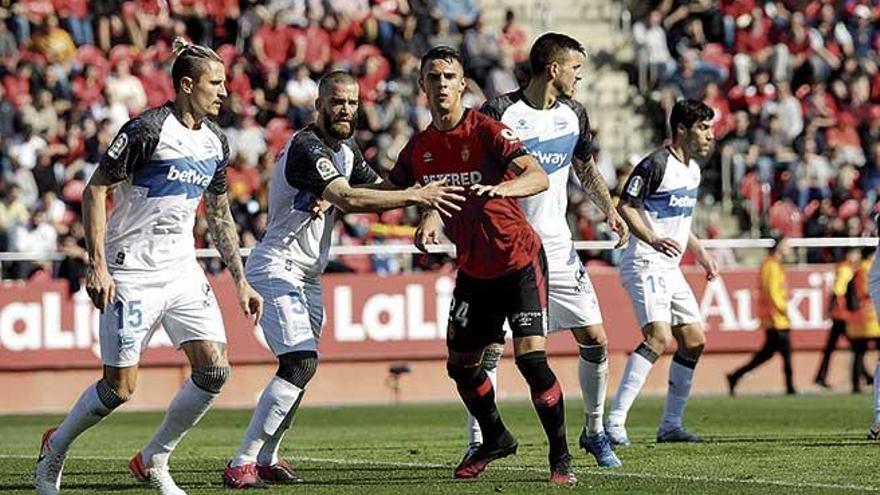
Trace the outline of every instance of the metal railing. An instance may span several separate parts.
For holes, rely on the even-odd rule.
[[[374,244],[370,245],[338,245],[330,247],[330,257],[350,255],[405,254],[416,254],[421,253],[413,244]],[[788,243],[793,248],[852,247],[872,247],[878,245],[878,237],[839,237],[837,238],[789,238]],[[746,239],[732,238],[730,239],[703,239],[701,244],[710,249],[728,248],[735,249],[759,249],[771,247],[775,241],[770,238]],[[65,259],[65,255],[59,252],[0,252],[0,269],[3,263],[15,261],[60,261]],[[606,241],[575,241],[574,245],[577,250],[612,250],[617,241],[608,240]],[[455,254],[455,247],[451,244],[429,245],[429,252],[436,253]],[[215,248],[196,249],[196,256],[200,258],[211,258],[220,256]],[[253,248],[240,248],[241,256],[248,256]]]

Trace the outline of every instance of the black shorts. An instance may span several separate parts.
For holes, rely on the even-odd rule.
[[[548,283],[546,258],[543,247],[538,257],[530,264],[514,273],[493,279],[480,279],[471,277],[459,271],[454,288],[447,333],[447,348],[457,352],[477,352],[492,343],[504,343],[503,322],[508,320],[514,338],[530,336],[547,336]]]

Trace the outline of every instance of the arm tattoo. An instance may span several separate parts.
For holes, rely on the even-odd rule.
[[[584,190],[590,198],[606,215],[614,208],[612,199],[609,190],[602,177],[594,160],[592,158],[586,162],[577,159],[573,160],[573,165],[577,176],[581,183]]]
[[[206,209],[206,217],[211,234],[222,259],[236,283],[240,283],[243,279],[243,267],[239,253],[239,238],[236,226],[231,214],[227,193],[217,195],[207,192],[204,194]]]

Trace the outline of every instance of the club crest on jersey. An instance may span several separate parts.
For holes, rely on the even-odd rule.
[[[464,146],[461,151],[461,154],[462,162],[467,162],[470,156],[470,150],[468,146]]]
[[[643,179],[639,176],[634,176],[631,180],[628,186],[627,185],[626,193],[631,196],[638,196],[642,190],[643,184]]]
[[[525,130],[529,128],[529,125],[527,120],[523,118],[517,121],[516,125],[516,129],[521,130]]]
[[[332,162],[328,159],[322,157],[317,160],[316,164],[316,168],[318,172],[322,179],[327,180],[339,174]]]
[[[557,131],[564,129],[567,125],[567,122],[565,118],[558,116],[554,118],[554,126]]]
[[[433,161],[433,155],[428,151],[427,151],[423,154],[422,159],[425,163],[429,163]]]
[[[118,159],[121,154],[127,146],[129,140],[127,134],[123,132],[120,132],[107,151],[107,155],[113,159]]]

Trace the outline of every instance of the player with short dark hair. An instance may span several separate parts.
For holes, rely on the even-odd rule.
[[[695,368],[705,343],[698,304],[679,267],[684,248],[692,250],[712,281],[717,275],[717,264],[691,231],[692,214],[697,203],[701,172],[697,159],[705,159],[713,147],[712,125],[713,110],[700,101],[683,99],[675,104],[670,119],[672,139],[670,144],[651,153],[637,165],[624,186],[618,210],[629,226],[632,235],[620,263],[621,279],[631,298],[639,326],[645,339],[628,358],[624,373],[605,425],[606,432],[613,443],[624,446],[630,443],[625,428],[627,414],[658,357],[675,341],[678,345],[669,372],[669,386],[663,415],[657,436],[657,442],[699,442],[700,438],[683,427],[682,419],[690,392]]]
[[[549,441],[550,481],[555,484],[576,483],[566,442],[562,389],[546,360],[547,292],[547,265],[540,239],[527,222],[516,199],[546,191],[548,184],[547,175],[513,131],[494,119],[462,105],[461,97],[466,85],[459,53],[450,47],[437,47],[424,54],[420,70],[420,85],[427,95],[433,123],[407,143],[390,175],[391,182],[404,187],[428,183],[439,178],[468,187],[469,195],[461,210],[446,218],[446,233],[457,248],[458,270],[447,332],[448,370],[466,407],[479,423],[484,436],[482,445],[458,465],[454,472],[456,478],[475,478],[492,461],[515,453],[519,445],[502,421],[496,405],[492,382],[480,365],[483,352],[489,344],[504,342],[503,324],[506,319],[512,329],[517,366],[528,383],[534,405]]]
[[[595,457],[598,465],[618,468],[621,464],[604,432],[603,417],[608,368],[605,330],[596,294],[588,275],[575,250],[566,216],[568,204],[568,186],[570,171],[574,168],[586,192],[606,215],[610,226],[620,237],[619,245],[625,243],[628,235],[626,225],[615,209],[608,190],[592,158],[590,124],[585,108],[572,98],[576,84],[580,79],[586,53],[579,41],[560,33],[546,33],[537,39],[531,49],[532,74],[526,87],[486,101],[480,111],[510,127],[548,174],[550,187],[545,192],[518,200],[528,222],[541,238],[548,260],[549,288],[549,332],[570,329],[579,347],[580,356],[578,372],[585,412],[585,425],[579,440],[580,445]],[[497,366],[503,351],[503,344],[490,344],[483,354],[481,365],[497,388]],[[438,238],[437,231],[443,230],[439,215],[431,215],[420,226],[421,245]],[[472,455],[482,444],[482,432],[474,417],[468,414],[470,442],[466,456]]]
[[[193,232],[197,205],[204,196],[208,225],[218,249],[235,282],[242,311],[259,319],[263,300],[244,279],[237,230],[229,208],[226,177],[229,149],[224,134],[210,118],[218,116],[225,93],[225,68],[216,52],[176,39],[173,47],[177,56],[172,71],[176,92],[175,101],[149,110],[124,125],[103,156],[83,195],[83,215],[90,266],[85,286],[91,299],[100,312],[100,340],[104,377],[85,390],[61,425],[44,433],[40,455],[35,471],[35,485],[39,494],[57,494],[65,458],[72,441],[131,398],[135,388],[140,357],[160,323],[174,344],[185,352],[193,371],[169,406],[166,416],[150,442],[128,464],[132,474],[164,495],[183,495],[168,472],[168,458],[188,430],[204,415],[230,375],[223,322],[215,296],[195,256]],[[112,190],[115,203],[108,220],[105,205]]]
[[[318,347],[323,321],[323,309],[320,277],[327,263],[337,212],[380,211],[411,205],[438,208],[447,214],[458,210],[464,188],[437,181],[403,190],[392,190],[391,184],[383,183],[365,161],[353,136],[359,98],[357,80],[345,71],[333,71],[321,78],[316,106],[318,121],[293,135],[277,160],[269,191],[269,218],[265,236],[252,251],[247,263],[247,278],[266,301],[266,310],[260,325],[267,344],[278,360],[278,369],[262,393],[239,449],[223,473],[224,485],[237,489],[261,486],[265,483],[294,483],[302,480],[278,454],[281,441],[292,423],[306,387],[317,371]]]

